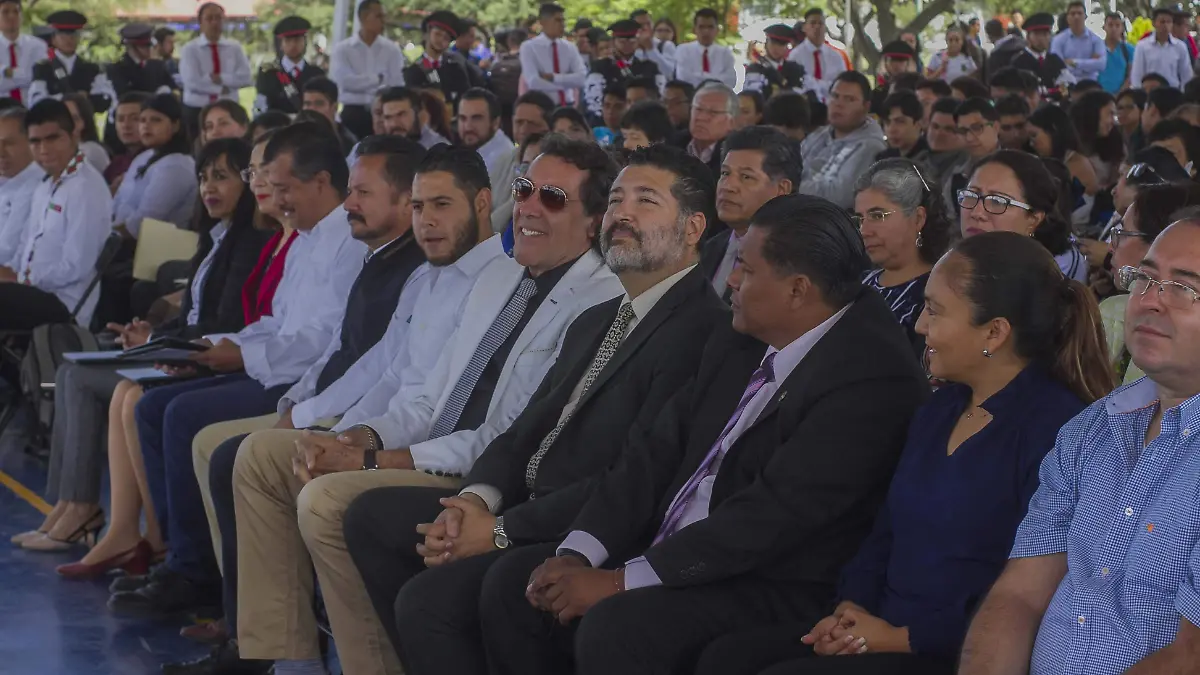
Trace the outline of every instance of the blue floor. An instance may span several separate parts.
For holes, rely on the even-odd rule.
[[[115,618],[106,607],[108,581],[77,582],[60,579],[54,571],[56,565],[80,559],[84,552],[83,548],[60,554],[28,552],[15,547],[7,541],[14,534],[38,527],[42,519],[40,512],[0,484],[0,675],[148,675],[159,672],[160,664],[203,656],[206,648],[177,636],[181,624]],[[24,453],[17,433],[0,436],[0,470],[40,495],[45,484],[45,467]]]

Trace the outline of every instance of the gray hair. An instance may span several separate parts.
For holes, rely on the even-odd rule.
[[[920,172],[915,163],[904,158],[892,158],[879,161],[870,166],[867,171],[859,176],[855,184],[855,193],[868,189],[875,189],[902,209],[907,215],[911,215],[917,208],[925,204],[925,195],[929,188],[924,177],[925,173]]]
[[[700,96],[707,93],[719,93],[725,96],[726,100],[726,111],[732,117],[736,117],[740,111],[739,103],[736,94],[733,89],[722,83],[715,81],[708,81],[701,85],[694,94],[693,101]]]

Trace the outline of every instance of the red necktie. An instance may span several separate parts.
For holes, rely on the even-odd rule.
[[[1039,63],[1039,67],[1043,66],[1044,64],[1045,56],[1043,55],[1039,55],[1038,58]]]
[[[710,72],[710,64],[708,52],[708,48],[705,48],[702,58],[702,72],[706,73]]]
[[[822,80],[822,75],[821,52],[820,48],[817,48],[814,52],[813,56],[814,64],[814,78],[819,81]]]
[[[9,47],[10,67],[14,72],[18,65],[16,47],[15,43],[10,43]],[[22,95],[19,88],[16,88],[10,91],[10,97],[18,103],[22,103]]]
[[[213,74],[217,75],[221,75],[221,63],[218,46],[217,44],[208,44],[209,47],[212,53],[213,61]],[[210,101],[216,101],[219,97],[215,95],[210,95]]]
[[[297,67],[293,69],[293,79],[299,79],[301,74],[301,70]]]
[[[560,71],[560,64],[556,41],[552,40],[552,60],[553,72],[557,75]],[[560,89],[558,93],[560,105],[566,105],[566,100],[565,93]]]
[[[440,66],[440,59],[435,60],[431,61],[426,57],[422,56],[423,60],[425,66],[427,70],[437,70]]]

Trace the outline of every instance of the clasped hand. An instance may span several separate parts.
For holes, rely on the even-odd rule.
[[[849,601],[843,601],[835,610],[833,614],[818,622],[810,632],[800,638],[804,644],[812,646],[815,653],[821,656],[839,656],[861,654],[868,652],[910,652],[907,628],[898,628],[871,614],[859,605]]]
[[[316,477],[327,474],[361,469],[364,461],[364,452],[368,443],[358,430],[349,430],[339,435],[303,431],[300,439],[295,442],[296,453],[292,460],[293,473],[306,484]]]
[[[439,501],[444,509],[432,523],[419,524],[415,531],[425,536],[425,543],[417,545],[416,550],[429,568],[451,561],[479,555],[495,549],[494,536],[496,517],[488,511],[482,499],[471,493],[459,496],[444,498]]]
[[[597,603],[624,590],[624,571],[595,569],[587,565],[577,556],[566,555],[549,558],[532,573],[526,592],[526,596],[531,605],[554,615],[559,622],[564,625],[582,616]]]

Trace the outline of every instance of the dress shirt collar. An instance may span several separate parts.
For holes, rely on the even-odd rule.
[[[71,73],[78,58],[78,54],[68,56],[59,52],[56,52],[55,56],[63,65],[67,73]]]
[[[304,231],[298,229],[294,231],[303,239],[322,237],[338,228],[349,228],[347,214],[343,206],[340,204],[316,223],[312,230]]]
[[[797,338],[780,350],[776,350],[773,346],[769,346],[763,358],[763,363],[772,352],[776,354],[773,366],[774,382],[778,384],[786,380],[803,359],[811,350],[832,328],[844,315],[853,304],[851,303],[817,326]]]
[[[214,249],[218,246],[228,231],[228,221],[223,219],[212,227],[207,234],[212,243]]]
[[[621,304],[630,303],[635,317],[639,321],[643,320],[660,300],[685,276],[697,266],[693,264],[659,282],[645,291],[636,298],[631,299],[628,293],[624,295]]]
[[[281,59],[280,64],[283,70],[290,75],[298,68],[302,73],[307,63],[302,59],[296,62],[285,56]]]
[[[422,57],[423,61],[434,65],[435,68],[440,68],[440,67],[445,56],[445,54],[439,57],[435,57],[431,55],[427,52],[423,52]]]
[[[479,147],[477,151],[480,156],[484,159],[485,164],[490,164],[501,152],[511,152],[514,146],[510,138],[502,130],[498,130],[490,140]],[[491,168],[489,165],[489,172]]]
[[[710,144],[708,147],[702,150],[699,150],[694,139],[689,141],[687,149],[687,153],[706,164],[712,159],[717,143]]]
[[[537,288],[538,297],[543,299],[548,296],[557,284],[582,256],[582,255],[545,272],[533,278],[527,268],[524,277],[533,279]]]
[[[1006,385],[983,401],[980,406],[995,418],[999,419],[1015,409],[1019,410],[1030,401],[1035,399],[1037,390],[1052,386],[1060,386],[1039,366],[1031,364],[1026,367]],[[964,392],[967,392],[964,408],[969,404],[970,399],[969,388],[963,387]]]
[[[19,34],[16,40],[10,40],[2,34],[0,34],[0,48],[7,49],[8,46],[20,43],[20,38],[23,36]]]
[[[25,189],[25,185],[44,179],[45,173],[37,162],[31,161],[28,166],[15,176],[6,180],[4,184],[0,186],[0,190]]]
[[[1105,410],[1110,417],[1115,417],[1133,414],[1159,404],[1159,395],[1157,386],[1151,378],[1144,377],[1131,384],[1117,389],[1105,401]],[[1176,406],[1180,414],[1181,426],[1195,429],[1200,423],[1200,395],[1196,395]]]
[[[1030,54],[1036,58],[1041,59],[1045,57],[1049,54],[1048,50],[1045,52],[1041,52],[1041,53],[1034,51],[1031,47],[1027,46],[1025,50]]]
[[[503,254],[502,235],[496,234],[475,246],[457,260],[446,267],[461,272],[465,277],[472,278],[476,276],[495,258]]]
[[[419,138],[419,143],[427,149],[431,148],[435,145],[442,143],[449,144],[450,141],[428,126],[422,126]]]
[[[414,238],[411,228],[403,234],[393,239],[374,250],[368,252],[364,261],[368,262],[394,245],[403,240],[410,241]],[[405,245],[399,243],[398,247]]]
[[[1148,40],[1152,46],[1164,47],[1175,44],[1184,44],[1182,40],[1180,40],[1169,34],[1166,42],[1158,42],[1157,35],[1152,33],[1150,38]]]

